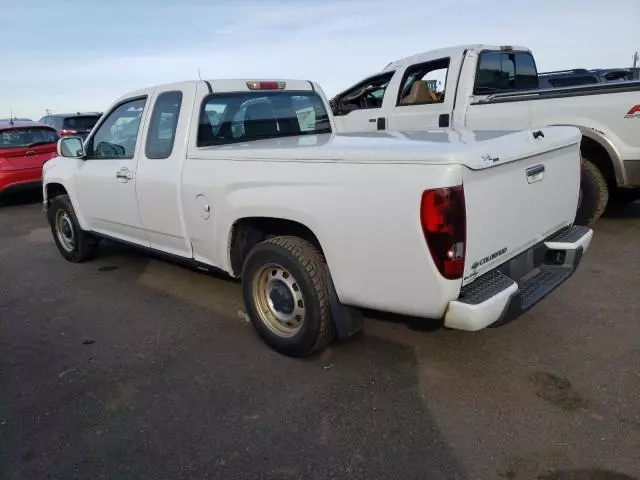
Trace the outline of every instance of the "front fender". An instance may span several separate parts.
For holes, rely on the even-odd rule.
[[[81,228],[87,230],[88,226],[79,203],[75,186],[75,173],[79,167],[78,162],[82,162],[82,160],[72,158],[60,157],[56,157],[46,162],[43,166],[43,209],[48,209],[49,205],[49,192],[53,185],[59,185],[66,190]]]

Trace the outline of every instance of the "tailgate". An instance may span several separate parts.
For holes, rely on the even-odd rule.
[[[463,284],[466,284],[546,238],[560,229],[573,223],[578,203],[580,176],[580,132],[574,127],[549,127],[540,130],[519,132],[477,143],[474,153],[463,169],[463,181],[467,219],[467,238]]]

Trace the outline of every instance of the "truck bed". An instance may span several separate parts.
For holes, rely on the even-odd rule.
[[[498,103],[559,98],[616,93],[631,92],[636,92],[640,91],[640,81],[625,81],[627,82],[610,83],[552,88],[510,92],[495,94],[478,100],[475,104]]]

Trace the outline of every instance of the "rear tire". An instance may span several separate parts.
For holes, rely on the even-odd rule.
[[[95,256],[97,251],[98,241],[97,239],[81,229],[68,195],[60,195],[53,199],[47,211],[47,216],[57,248],[65,259],[74,263],[79,263]]]
[[[244,264],[242,274],[242,286],[244,302],[250,319],[254,327],[265,342],[277,351],[285,355],[295,357],[305,357],[326,347],[336,336],[331,314],[327,276],[324,257],[314,246],[301,238],[289,236],[280,236],[261,242],[251,250]]]
[[[575,224],[588,226],[594,223],[605,212],[609,197],[609,188],[604,176],[597,166],[587,159],[583,157],[581,168],[580,199],[575,220]]]

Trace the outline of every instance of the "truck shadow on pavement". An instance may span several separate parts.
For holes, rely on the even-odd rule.
[[[387,323],[391,325],[404,325],[413,331],[427,333],[437,331],[444,328],[444,324],[443,320],[427,319],[419,317],[415,317],[374,310],[368,309],[364,309],[363,312],[366,318],[379,320]]]
[[[419,393],[414,353],[409,348],[376,338],[358,338],[349,345],[337,345],[303,361],[286,358],[265,346],[246,322],[207,304],[195,302],[184,292],[173,293],[174,283],[164,284],[165,269],[188,290],[197,282],[204,285],[195,295],[210,290],[232,296],[239,291],[237,283],[220,281],[168,263],[152,260],[132,249],[105,243],[96,261],[78,265],[60,264],[49,247],[34,250],[32,261],[53,262],[60,268],[23,272],[30,291],[12,285],[2,292],[0,316],[0,390],[3,394],[0,409],[0,471],[2,478],[308,478],[417,478],[462,479],[467,477]],[[19,254],[5,265],[6,269],[20,268]],[[39,301],[23,301],[22,294]]]
[[[0,196],[0,209],[8,207],[15,207],[38,203],[42,202],[42,192],[36,189],[14,194]]]
[[[604,217],[614,219],[640,219],[640,201],[635,201],[637,202],[622,204],[616,204],[614,203],[609,206],[605,212]]]

